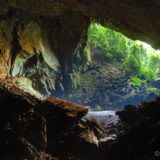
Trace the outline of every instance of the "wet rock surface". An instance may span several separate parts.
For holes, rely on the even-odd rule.
[[[90,110],[116,110],[123,109],[125,105],[129,104],[136,105],[140,104],[144,100],[151,101],[155,100],[157,96],[155,92],[146,88],[145,84],[141,84],[140,86],[136,87],[132,85],[132,74],[126,71],[121,65],[117,64],[112,61],[109,61],[108,57],[104,54],[100,47],[91,46],[91,52],[92,62],[88,63],[82,70],[75,69],[72,80],[72,89],[69,97],[65,97],[67,100],[81,104],[85,106],[90,106]],[[152,82],[148,82],[151,88],[156,88],[158,93],[160,92],[159,85],[159,80],[157,79]]]

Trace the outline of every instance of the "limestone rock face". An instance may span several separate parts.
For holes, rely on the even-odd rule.
[[[159,45],[160,40],[157,35],[159,32],[159,24],[160,26],[159,18],[160,12],[159,8],[160,4],[158,0],[149,1],[145,0],[141,1],[121,0],[123,1],[115,0],[106,0],[108,1],[100,0],[99,1],[93,0],[85,0],[77,1],[73,0],[65,1],[66,0],[55,1],[51,0],[47,1],[39,0],[41,1],[23,0],[14,0],[8,2],[7,6],[14,7],[12,8],[20,9],[29,13],[41,16],[47,16],[51,17],[60,16],[70,11],[75,12],[79,12],[89,17],[94,18],[97,20],[103,20],[105,24],[112,26],[117,29],[122,31],[134,38],[146,39],[146,41],[152,41],[155,45]]]
[[[72,73],[73,63],[73,57],[76,49],[79,45],[79,42],[86,38],[82,37],[86,34],[89,23],[89,19],[85,16],[80,13],[73,13],[69,12],[59,17],[43,17],[37,16],[31,13],[27,13],[24,11],[15,9],[11,7],[12,9],[3,15],[0,24],[0,78],[3,79],[10,77],[17,77],[17,82],[22,89],[34,95],[33,88],[38,91],[39,91],[40,95],[39,97],[43,98],[43,95],[54,95],[54,92],[62,92],[68,89],[67,83],[69,82],[70,73]]]
[[[160,43],[159,32],[159,28],[160,24],[159,20],[160,12],[160,4],[158,0],[148,1],[145,0],[141,1],[133,0],[135,1],[127,0],[106,0],[108,1],[100,0],[99,1],[93,0],[78,0],[80,1],[71,0],[67,1],[63,0],[56,1],[52,0],[43,1],[45,0],[0,0],[0,76],[1,80],[7,77],[17,77],[20,88],[21,88],[35,95],[33,89],[39,91],[39,97],[43,98],[46,95],[55,95],[55,92],[62,96],[63,91],[68,93],[71,87],[71,79],[74,63],[78,64],[85,59],[84,55],[80,54],[79,50],[83,50],[84,49],[87,37],[87,30],[89,25],[92,20],[99,22],[103,25],[112,28],[125,34],[133,39],[139,39],[148,42],[158,48]]]

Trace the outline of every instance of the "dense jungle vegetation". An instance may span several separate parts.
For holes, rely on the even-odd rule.
[[[99,49],[97,54],[105,54],[110,62],[112,62],[118,64],[123,67],[126,71],[130,72],[132,76],[132,82],[131,84],[137,89],[141,84],[145,85],[147,90],[152,90],[157,94],[158,94],[156,88],[154,88],[150,87],[150,82],[158,78],[160,74],[160,54],[159,50],[155,50],[149,45],[145,43],[138,41],[134,41],[126,37],[122,34],[118,32],[112,30],[108,28],[102,27],[101,25],[93,23],[90,27],[88,31],[88,39],[87,46],[84,50],[86,56],[90,64],[92,60],[90,50],[91,47],[98,47]]]

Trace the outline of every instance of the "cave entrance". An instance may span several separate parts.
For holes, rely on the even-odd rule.
[[[72,91],[69,96],[69,100],[89,107],[90,109],[95,111],[106,110],[117,110],[122,109],[125,105],[129,104],[133,105],[137,105],[141,103],[141,101],[151,101],[160,95],[160,50],[154,50],[150,45],[140,41],[134,41],[126,37],[122,34],[118,32],[112,30],[108,28],[103,27],[99,24],[94,24],[90,25],[88,32],[88,39],[86,47],[84,49],[84,53],[86,57],[87,62],[82,69],[75,74],[72,83]]]

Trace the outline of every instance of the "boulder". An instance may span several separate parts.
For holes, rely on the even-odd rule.
[[[40,107],[43,113],[41,113],[48,116],[46,117],[50,116],[54,117],[55,116],[59,117],[63,117],[63,121],[68,120],[72,121],[77,122],[84,116],[88,113],[88,108],[84,107],[84,106],[72,103],[58,98],[49,98],[45,100],[44,100],[41,106]]]
[[[137,106],[126,106],[124,111],[118,111],[117,113],[119,116],[125,128],[125,132],[123,134],[119,134],[116,142],[112,147],[110,150],[109,155],[110,159],[125,159],[129,160],[142,159],[150,160],[148,159],[155,159],[160,158],[155,156],[155,151],[159,149],[160,143],[160,124],[159,126],[160,118],[160,98],[157,98],[156,101],[148,102],[144,102],[141,104]]]
[[[80,124],[82,117],[89,111],[86,107],[68,102],[67,101],[55,98],[49,98],[44,101],[36,98],[28,93],[18,89],[16,85],[12,83],[12,79],[7,79],[9,80],[0,81],[0,107],[1,111],[0,115],[0,136],[1,134],[0,143],[0,147],[3,152],[0,156],[0,158],[5,160],[14,158],[18,160],[23,159],[40,159],[38,160],[52,159],[56,157],[68,160],[71,157],[80,157],[78,153],[79,149],[83,146],[87,146],[86,143],[94,145],[98,143],[97,139],[93,131],[90,131],[86,123],[81,129]],[[49,156],[46,151],[52,154],[53,156]],[[73,147],[77,144],[78,148]],[[72,141],[75,145],[71,145]],[[88,153],[81,150],[86,154]],[[78,143],[81,141],[83,143]],[[64,152],[64,154],[60,153]]]

